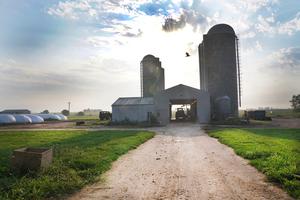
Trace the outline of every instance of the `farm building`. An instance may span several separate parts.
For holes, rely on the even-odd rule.
[[[7,109],[9,110],[4,110],[0,112],[0,113],[5,114],[31,114],[31,111],[27,109]]]
[[[203,37],[203,42],[198,46],[200,75],[200,88],[203,90],[208,91],[211,97],[211,109],[213,118],[220,119],[230,116],[238,116],[238,106],[241,102],[240,70],[239,67],[239,52],[238,39],[232,27],[226,24],[219,24],[212,27]]]
[[[140,64],[141,82],[141,96],[144,97],[152,97],[159,92],[165,89],[164,69],[161,66],[161,64],[160,60],[152,55],[146,55],[142,60]]]
[[[0,114],[0,125],[5,124],[11,124],[16,123],[16,120],[13,115],[7,114]]]
[[[180,84],[171,88],[162,91],[158,93],[153,97],[139,97],[119,98],[112,106],[112,119],[114,122],[123,121],[142,122],[149,121],[151,115],[155,116],[155,117],[161,125],[168,124],[171,118],[171,111],[173,105],[190,105],[190,111],[199,123],[205,123],[209,122],[210,118],[210,98],[208,93],[204,91],[194,88]]]
[[[28,124],[32,123],[32,122],[31,118],[25,115],[21,114],[15,114],[13,115],[16,120],[16,123],[19,124]]]
[[[134,122],[139,122],[148,121],[150,116],[150,113],[153,113],[154,109],[154,104],[153,97],[131,97],[127,98],[120,98],[115,102],[113,103],[112,108],[112,113],[113,113],[112,117],[112,121],[123,121],[128,120]]]
[[[116,102],[112,104],[112,122],[126,121],[141,122],[149,121],[150,117],[154,116],[160,124],[165,125],[174,119],[175,112],[175,119],[180,119],[194,121],[201,123],[207,123],[212,119],[225,119],[225,118],[238,115],[238,106],[241,102],[239,64],[238,39],[232,27],[226,24],[219,24],[212,27],[203,37],[203,41],[199,46],[198,51],[199,55],[200,89],[195,88],[180,84],[171,88],[165,89],[165,85],[164,70],[161,66],[161,61],[156,57],[152,55],[147,55],[142,59],[140,72],[141,74],[141,97],[119,98]]]

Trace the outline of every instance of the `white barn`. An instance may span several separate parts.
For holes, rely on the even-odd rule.
[[[172,105],[186,104],[190,105],[191,111],[196,120],[200,123],[208,123],[210,120],[210,96],[208,92],[180,84],[171,88],[162,91],[158,93],[153,97],[137,97],[119,98],[116,102],[112,104],[112,122],[120,122],[126,120],[132,122],[142,122],[149,121],[151,115],[155,116],[158,121],[161,125],[167,125],[171,120],[171,111]]]

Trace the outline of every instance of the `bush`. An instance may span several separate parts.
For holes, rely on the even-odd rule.
[[[77,116],[84,116],[84,112],[81,111],[77,113]]]
[[[50,113],[49,110],[45,110],[40,113],[42,114],[49,114]]]
[[[67,110],[65,109],[61,111],[62,114],[66,116],[69,116],[70,112]]]

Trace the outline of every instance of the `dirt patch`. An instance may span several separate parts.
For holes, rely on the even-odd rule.
[[[88,199],[126,199],[130,200],[143,199],[154,199],[158,200],[165,199],[187,199],[191,200],[208,199],[275,199],[291,199],[288,195],[279,188],[265,181],[266,177],[247,163],[247,161],[239,157],[229,148],[224,145],[220,144],[217,140],[206,135],[199,125],[191,124],[172,124],[167,127],[154,129],[158,133],[155,137],[115,162],[111,170],[104,175],[105,183],[97,183],[84,189],[70,198],[71,200]]]

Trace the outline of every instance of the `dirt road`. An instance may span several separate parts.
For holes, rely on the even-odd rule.
[[[248,165],[245,160],[235,155],[231,149],[221,144],[216,140],[206,135],[202,129],[196,124],[172,124],[167,127],[161,128],[157,128],[158,135],[135,150],[124,156],[115,162],[111,170],[104,175],[106,180],[105,183],[98,183],[87,187],[70,198],[71,200],[109,199],[115,200],[120,199],[136,200],[141,199],[153,200],[172,199],[185,200],[228,199],[260,199],[258,200],[267,199],[291,199],[287,194],[277,187],[269,183],[265,182],[265,176],[260,173],[254,168]]]

